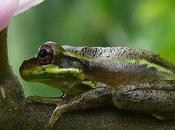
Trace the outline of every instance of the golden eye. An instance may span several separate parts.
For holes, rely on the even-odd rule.
[[[40,64],[44,65],[53,63],[54,57],[54,51],[52,47],[48,45],[44,44],[46,45],[44,45],[40,47],[37,55],[37,59]]]

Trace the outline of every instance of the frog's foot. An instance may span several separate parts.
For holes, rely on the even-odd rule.
[[[66,107],[68,106],[64,105],[58,105],[54,111],[50,119],[48,124],[45,126],[46,130],[52,130],[54,125],[56,122],[60,117],[62,113],[66,111],[67,108]]]
[[[44,129],[45,130],[53,130],[53,127],[48,125],[46,125]]]
[[[104,88],[97,88],[84,93],[72,99],[66,100],[68,101],[63,101],[60,103],[58,105],[54,111],[49,121],[49,122],[46,127],[46,130],[51,130],[54,126],[56,122],[60,117],[63,113],[68,111],[80,109],[94,108],[95,107],[104,106],[106,104],[112,103],[112,97],[111,88],[107,87],[102,87]]]

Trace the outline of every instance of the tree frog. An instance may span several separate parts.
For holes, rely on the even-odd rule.
[[[65,45],[61,45],[51,41],[45,43],[38,49],[38,53],[33,57],[24,61],[20,68],[20,74],[23,79],[27,81],[31,81],[43,83],[57,88],[62,91],[62,95],[59,99],[35,96],[31,97],[32,100],[51,104],[56,104],[57,106],[52,115],[47,126],[48,129],[53,127],[56,122],[64,112],[79,109],[83,109],[99,107],[111,104],[119,109],[150,114],[158,119],[170,119],[175,117],[175,66],[154,53],[141,49],[137,49],[125,47],[76,47]]]

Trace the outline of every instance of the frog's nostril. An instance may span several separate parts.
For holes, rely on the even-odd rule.
[[[22,66],[26,66],[28,63],[26,59],[22,64]]]
[[[20,67],[20,71],[24,69],[29,65],[26,64],[28,64],[26,60],[24,61],[23,61],[22,65]]]
[[[22,65],[20,67],[20,71],[21,71],[30,67],[32,67],[32,66],[37,64],[37,61],[35,57],[24,61],[23,61]]]

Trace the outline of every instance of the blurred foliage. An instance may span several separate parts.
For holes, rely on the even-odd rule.
[[[9,51],[10,63],[12,66],[14,71],[18,76],[20,78],[18,71],[19,66],[23,60],[36,54],[38,47],[46,41],[52,40],[63,44],[67,44],[77,46],[87,45],[88,46],[126,46],[147,49],[159,54],[163,57],[175,63],[175,1],[173,0],[164,1],[154,0],[116,0],[46,0],[45,2],[27,12],[15,17],[9,28]],[[59,94],[58,90],[50,88],[33,83],[27,83],[21,80],[25,87],[25,91],[27,95],[41,95],[50,96],[48,95],[56,96]]]

